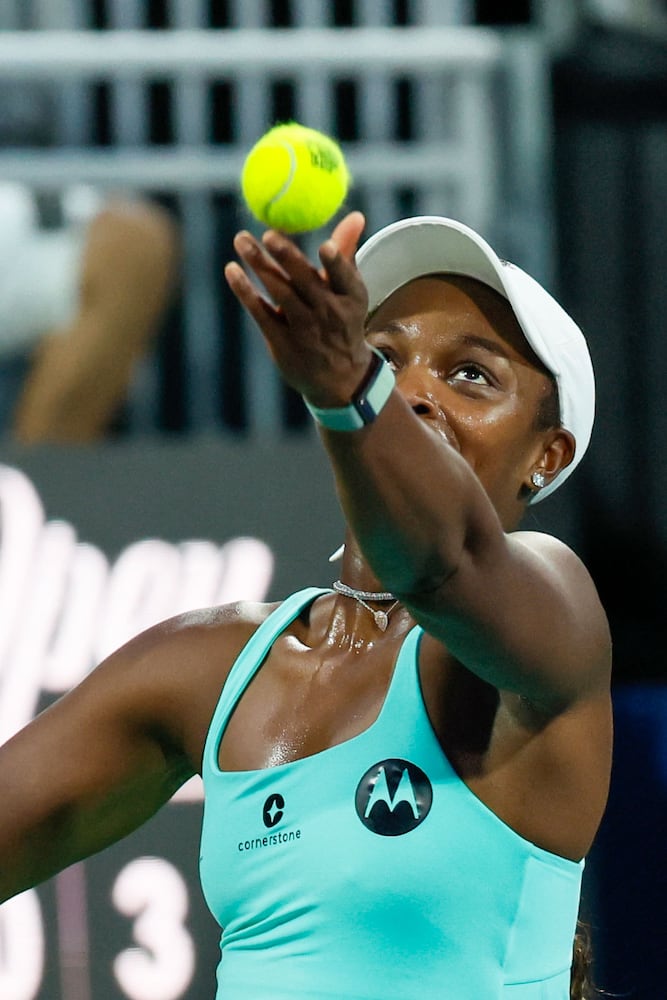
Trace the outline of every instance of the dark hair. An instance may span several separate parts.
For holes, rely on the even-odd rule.
[[[574,940],[570,987],[570,1000],[592,1000],[600,995],[592,980],[592,952],[590,927],[579,919],[577,926]]]
[[[548,379],[548,387],[539,404],[535,420],[535,429],[540,430],[546,430],[561,427],[560,404],[557,384],[554,376],[549,372],[545,370],[545,373]]]

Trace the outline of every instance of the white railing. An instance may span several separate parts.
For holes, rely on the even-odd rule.
[[[254,75],[260,67],[264,76],[317,68],[320,72],[355,73],[383,69],[410,74],[442,70],[483,71],[497,63],[504,49],[500,35],[489,29],[460,26],[455,28],[412,27],[396,28],[321,28],[218,30],[195,29],[82,31],[0,31],[0,77],[39,79],[103,79],[111,75],[143,79],[165,75],[180,75],[188,77]]]
[[[21,181],[43,191],[82,181],[103,188],[165,193],[174,197],[183,232],[183,271],[184,381],[191,387],[189,419],[194,428],[218,426],[221,359],[221,260],[212,199],[222,193],[230,199],[231,224],[249,222],[238,197],[240,168],[249,146],[272,122],[271,87],[287,80],[293,91],[295,118],[334,134],[337,130],[335,86],[339,80],[353,81],[357,94],[357,139],[343,143],[355,184],[349,202],[366,210],[369,232],[403,214],[407,196],[411,211],[454,215],[501,244],[499,249],[548,281],[551,267],[549,182],[548,177],[550,122],[544,47],[535,34],[506,34],[464,26],[263,28],[257,24],[226,30],[192,28],[181,7],[180,26],[164,30],[129,30],[127,18],[116,17],[122,28],[97,32],[84,30],[0,31],[0,79],[48,83],[57,99],[61,141],[52,148],[0,151],[0,178]],[[250,426],[269,431],[282,426],[282,390],[256,334],[241,316],[246,364],[237,376],[243,380]],[[172,106],[173,143],[150,145],[147,88],[154,80],[168,84]],[[88,133],[91,85],[101,83],[108,89],[112,147],[92,147]],[[224,81],[231,90],[231,142],[212,142],[208,114],[211,85]],[[157,386],[144,383],[135,395],[134,423],[148,430],[155,422]],[[393,106],[396,80],[408,81],[410,139],[396,142],[397,113]],[[304,241],[312,253],[318,238]]]

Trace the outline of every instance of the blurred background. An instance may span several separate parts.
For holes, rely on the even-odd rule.
[[[331,582],[327,556],[340,540],[341,525],[330,476],[303,405],[276,377],[259,337],[237,308],[220,275],[238,227],[259,228],[239,199],[239,175],[247,150],[272,123],[293,118],[338,137],[355,180],[346,205],[366,212],[369,233],[405,214],[435,213],[456,217],[484,234],[498,252],[538,277],[578,320],[588,338],[598,379],[598,414],[589,454],[563,492],[529,514],[529,525],[564,537],[590,567],[610,616],[615,648],[616,759],[609,809],[587,867],[583,910],[592,927],[598,984],[615,996],[660,1000],[667,995],[667,676],[664,602],[667,573],[667,437],[664,255],[667,241],[667,1],[655,0],[257,0],[0,0],[0,739],[76,681],[122,638],[179,609],[239,596],[276,599],[295,587]],[[200,793],[195,785],[150,825],[112,850],[0,908],[0,1000],[190,1000],[211,994],[218,932],[205,910],[196,878]],[[151,936],[168,901],[173,923]],[[320,232],[299,238],[311,255],[324,235]]]

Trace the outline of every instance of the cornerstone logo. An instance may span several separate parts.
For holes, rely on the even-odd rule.
[[[363,775],[357,787],[355,798],[356,810],[360,820],[371,832],[384,836],[398,836],[410,832],[423,822],[431,808],[433,795],[430,781],[425,773],[413,763],[399,758],[391,758],[376,763]]]
[[[272,793],[266,800],[263,809],[263,821],[266,827],[271,828],[278,824],[284,815],[285,801],[282,795],[278,793]]]
[[[285,798],[279,793],[271,793],[264,802],[262,810],[263,824],[273,832],[243,840],[238,842],[237,848],[240,853],[246,853],[271,846],[284,845],[301,839],[301,828],[276,831],[272,829],[283,820],[285,812]]]

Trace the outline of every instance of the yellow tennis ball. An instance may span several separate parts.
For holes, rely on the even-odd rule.
[[[303,232],[319,228],[329,221],[344,201],[350,181],[350,175],[342,152],[336,141],[325,134],[294,122],[276,125],[262,136],[249,152],[244,163],[241,179],[242,193],[249,208],[256,218],[268,226],[289,233]]]

